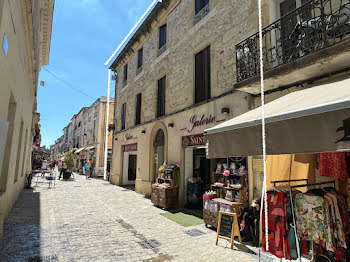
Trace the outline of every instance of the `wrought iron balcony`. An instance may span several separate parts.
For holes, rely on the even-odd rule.
[[[345,39],[350,37],[350,0],[311,0],[300,7],[285,15],[275,22],[262,29],[263,51],[263,58],[264,68],[268,70],[297,59],[306,55],[331,46]],[[259,45],[259,32],[248,38],[236,45],[237,82],[239,82],[257,75],[260,73]]]

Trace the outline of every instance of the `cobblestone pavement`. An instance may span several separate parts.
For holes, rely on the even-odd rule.
[[[44,184],[34,190],[24,189],[4,225],[4,242],[0,252],[0,261],[146,261],[236,261],[245,262],[258,260],[258,256],[241,251],[250,251],[246,246],[236,245],[235,250],[230,250],[228,241],[220,240],[218,246],[215,245],[216,232],[206,228],[203,224],[197,226],[185,228],[159,214],[164,211],[153,206],[150,200],[133,191],[112,185],[105,181],[96,179],[88,180],[76,173],[74,181],[57,181],[56,189],[48,189]],[[196,229],[204,233],[198,236],[190,236],[184,232],[190,229]]]

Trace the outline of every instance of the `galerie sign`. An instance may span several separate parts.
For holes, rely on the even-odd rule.
[[[203,135],[205,134],[198,134],[194,135],[186,136],[182,137],[182,143],[183,147],[193,146],[204,145],[205,145],[207,141],[205,136]]]
[[[196,114],[192,116],[191,116],[190,120],[191,126],[190,130],[189,128],[188,131],[189,133],[193,131],[196,127],[202,126],[214,123],[216,122],[216,117],[211,115],[207,116],[204,114],[200,117],[196,116],[198,115]]]

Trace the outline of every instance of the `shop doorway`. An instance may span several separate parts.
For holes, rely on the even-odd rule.
[[[129,155],[128,172],[128,179],[129,181],[134,180],[136,180],[136,176],[137,160],[137,155]]]
[[[153,177],[153,181],[154,183],[157,176],[157,172],[160,166],[164,163],[165,157],[164,158],[165,146],[165,142],[164,133],[162,129],[160,129],[158,130],[153,143],[154,149],[154,168],[155,166]]]
[[[133,152],[124,152],[123,161],[123,180],[122,185],[124,186],[129,185],[133,185],[135,184],[137,169],[137,152],[135,151],[131,151]]]
[[[203,146],[199,147],[189,147],[185,148],[185,180],[186,178],[185,187],[185,203],[188,208],[193,209],[202,209],[202,197],[205,191],[210,189],[211,181],[211,174],[215,169],[215,163],[210,159],[206,159],[206,148]]]
[[[193,171],[194,177],[199,177],[202,182],[204,191],[205,190],[209,190],[210,188],[210,175],[211,171],[210,164],[210,159],[206,159],[206,149],[204,148],[195,148],[193,151],[193,163],[194,163],[193,167]]]

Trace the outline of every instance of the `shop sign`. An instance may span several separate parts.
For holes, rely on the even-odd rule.
[[[205,138],[204,134],[198,134],[194,135],[186,136],[182,137],[182,143],[183,147],[194,146],[205,145],[207,141],[206,140],[206,136]]]
[[[216,117],[211,115],[207,116],[204,113],[202,116],[198,117],[196,113],[195,115],[191,116],[190,120],[191,126],[190,130],[189,128],[188,131],[189,133],[193,131],[196,127],[202,126],[214,123],[216,122]]]
[[[134,144],[122,145],[122,151],[124,152],[137,151],[137,143],[132,143]]]
[[[129,135],[127,132],[125,136],[126,140],[130,140],[134,138],[133,137],[130,133]]]

